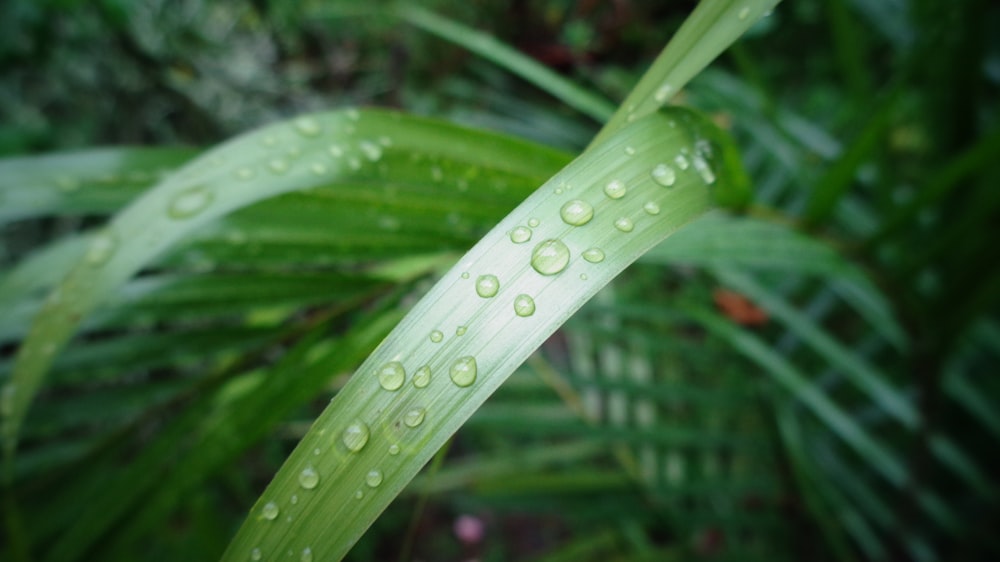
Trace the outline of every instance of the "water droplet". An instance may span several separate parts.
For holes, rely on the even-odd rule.
[[[667,187],[673,186],[676,180],[676,174],[670,166],[661,163],[654,167],[651,173],[651,176],[654,181],[662,186]]]
[[[313,453],[315,456],[319,456],[321,453],[321,449],[319,448],[314,448]]]
[[[271,160],[268,164],[269,169],[273,172],[277,174],[283,174],[287,172],[289,168],[289,165],[287,161],[281,158],[276,158]]]
[[[376,469],[372,469],[366,474],[365,481],[368,486],[372,488],[378,487],[382,483],[383,479],[383,475],[381,471]]]
[[[431,377],[431,371],[429,365],[424,365],[415,372],[411,383],[417,388],[425,388],[429,384]]]
[[[461,274],[461,278],[464,279],[469,279],[470,277],[470,276],[469,272],[464,272]]]
[[[476,291],[479,296],[485,298],[492,298],[497,294],[500,285],[497,276],[490,274],[479,276],[476,282]]]
[[[467,331],[467,326],[458,326],[456,329],[456,335],[459,336],[464,336]]]
[[[260,144],[265,147],[273,147],[277,142],[277,138],[273,135],[268,135],[261,139]]]
[[[360,112],[356,109],[350,109],[346,111],[346,116],[352,121],[358,121],[360,118]]]
[[[455,361],[450,368],[450,377],[454,384],[460,387],[467,387],[471,385],[475,382],[477,375],[477,364],[474,356],[464,356]]]
[[[434,343],[439,343],[443,340],[444,334],[439,330],[433,330],[429,336],[430,341]]]
[[[655,101],[662,104],[666,102],[674,91],[674,87],[670,84],[665,82],[655,91],[654,96]]]
[[[262,554],[260,549],[258,548],[253,548],[251,551],[250,555],[250,559],[255,562],[261,560]]]
[[[61,176],[55,179],[55,183],[59,190],[67,193],[75,191],[79,189],[80,183],[75,179],[71,177],[65,176]]]
[[[395,444],[391,444],[388,450],[389,454],[393,456],[398,455],[400,451],[400,447]]]
[[[310,117],[300,117],[294,121],[294,126],[297,131],[304,136],[313,137],[318,136],[321,132],[321,128],[317,121]]]
[[[590,204],[582,200],[576,199],[567,202],[560,208],[560,216],[565,223],[572,226],[581,226],[587,223],[593,218],[594,210]]]
[[[312,172],[316,175],[321,175],[325,174],[328,170],[324,164],[320,163],[314,163],[310,168]]]
[[[359,147],[362,152],[369,161],[374,162],[378,161],[382,155],[382,148],[376,144],[369,141],[363,141],[359,143]]]
[[[384,147],[388,147],[392,146],[393,142],[392,142],[391,138],[390,138],[386,136],[381,136],[378,140],[379,144],[380,144]]]
[[[342,157],[344,153],[342,148],[338,145],[334,144],[328,148],[328,151],[332,157],[337,158]]]
[[[532,235],[532,230],[529,228],[523,226],[519,226],[510,231],[510,237],[511,241],[517,244],[525,243],[531,239]]]
[[[313,467],[307,467],[300,472],[298,479],[300,486],[305,489],[313,489],[319,484],[319,474]],[[365,442],[367,439],[367,431],[365,434]],[[347,441],[345,431],[345,445]],[[361,447],[363,447],[362,443]]]
[[[256,172],[252,168],[244,167],[245,168],[240,168],[233,173],[238,179],[243,180],[249,180],[256,176]]]
[[[632,220],[627,217],[619,217],[614,223],[615,228],[622,232],[628,233],[634,231],[634,224]]]
[[[311,548],[307,547],[302,550],[300,558],[300,562],[313,562],[313,556]]]
[[[601,249],[597,248],[591,248],[584,251],[582,255],[585,260],[590,263],[598,263],[602,262],[605,258],[605,253]]]
[[[536,309],[535,301],[529,295],[521,294],[514,299],[514,310],[517,315],[521,317],[527,317],[533,315]]]
[[[355,157],[348,158],[348,166],[351,170],[355,171],[360,170],[362,164],[359,159]]]
[[[276,503],[272,501],[267,503],[262,507],[261,512],[261,516],[265,519],[270,521],[276,519],[279,513],[279,509]]]
[[[530,228],[537,228],[540,224],[540,220],[536,218],[530,218],[527,223]]]
[[[750,7],[744,7],[739,11],[738,16],[739,20],[746,20],[749,15],[750,11]]]
[[[290,504],[295,505],[297,504],[299,500],[297,495],[293,494],[290,498]]]
[[[416,408],[407,412],[404,416],[404,422],[406,426],[413,428],[419,426],[424,420],[426,412],[425,408]],[[469,386],[467,385],[459,385],[462,386]],[[475,375],[473,373],[473,380]]]
[[[443,177],[443,173],[440,167],[434,165],[431,169],[432,178],[436,181],[441,181]]]
[[[361,490],[357,490],[354,495],[355,500],[362,500],[364,496],[364,492]]]
[[[395,391],[402,387],[405,381],[406,372],[403,365],[397,361],[391,361],[380,367],[377,372],[377,377],[380,385],[384,390]]]
[[[168,214],[175,219],[185,219],[196,215],[206,208],[211,202],[213,198],[213,194],[201,187],[198,187],[182,192],[173,198],[168,207]]]
[[[713,184],[716,178],[714,174],[706,160],[700,156],[697,155],[692,158],[692,162],[695,168],[706,184]]]
[[[652,215],[656,215],[660,213],[660,207],[655,201],[649,201],[644,204],[643,209],[647,214]]]
[[[98,234],[92,239],[87,251],[85,258],[88,264],[95,266],[100,265],[108,261],[115,250],[117,245],[117,240],[111,233],[103,232]]]
[[[367,425],[360,421],[356,421],[346,428],[342,436],[342,441],[349,451],[354,452],[358,452],[364,448],[369,438],[370,433]]]
[[[613,180],[604,187],[604,193],[610,198],[614,200],[620,199],[625,196],[627,190],[625,184],[620,180]]]
[[[585,281],[589,278],[587,274],[583,273],[581,273],[579,277],[581,280]]]
[[[683,171],[688,169],[689,163],[687,159],[683,154],[679,154],[673,159],[679,169]]]
[[[631,156],[635,154],[636,153],[636,149],[634,147],[630,146],[626,146],[624,150],[624,153],[629,156]]]
[[[564,270],[569,261],[570,255],[569,249],[562,241],[554,239],[549,239],[538,244],[533,251],[531,261],[531,266],[539,273],[543,275],[554,275]]]

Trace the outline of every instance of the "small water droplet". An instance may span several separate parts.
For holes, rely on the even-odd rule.
[[[342,148],[338,145],[334,144],[329,146],[328,151],[333,158],[339,158],[343,156],[344,152]]]
[[[634,224],[632,220],[627,217],[621,217],[614,221],[615,228],[622,232],[628,233],[634,231]]]
[[[404,416],[404,424],[409,427],[412,428],[419,426],[424,420],[426,412],[425,408],[416,408],[407,412]],[[469,386],[467,385],[459,385],[462,386]]]
[[[260,144],[265,147],[273,147],[277,142],[277,138],[273,135],[268,135],[261,139]]]
[[[744,7],[739,11],[738,16],[739,20],[746,20],[749,15],[750,11],[750,7]]]
[[[377,377],[380,385],[384,390],[395,391],[402,387],[405,381],[406,372],[403,365],[397,361],[391,361],[381,366],[377,371]]]
[[[307,547],[302,550],[300,558],[300,562],[313,562],[313,556],[311,548]]]
[[[326,166],[321,163],[314,163],[310,168],[312,172],[316,175],[321,175],[326,174],[328,170]]]
[[[626,146],[624,150],[624,153],[629,156],[631,156],[635,154],[636,153],[636,149],[634,147],[630,146]]]
[[[397,444],[393,444],[389,447],[388,451],[390,455],[394,456],[399,454],[400,452],[400,448]]]
[[[581,273],[579,277],[581,280],[585,281],[589,278],[587,274],[583,273]]]
[[[269,161],[268,166],[271,171],[277,174],[283,174],[287,172],[289,168],[289,165],[287,161],[281,158],[276,158]]]
[[[430,341],[434,343],[439,343],[443,340],[444,334],[439,330],[433,330],[429,336]]]
[[[598,263],[602,262],[605,258],[605,253],[601,249],[597,248],[591,248],[584,251],[582,255],[585,260],[590,263]]]
[[[55,183],[59,190],[66,193],[72,192],[78,190],[81,184],[74,178],[67,176],[60,176],[55,179]]]
[[[662,104],[667,101],[674,91],[674,87],[670,84],[665,82],[655,91],[654,96],[655,101]]]
[[[527,223],[530,228],[537,228],[540,224],[540,220],[536,218],[530,218]]]
[[[321,128],[318,122],[314,119],[310,117],[300,117],[294,121],[294,128],[301,134],[308,137],[313,137],[318,136],[321,132]]]
[[[464,336],[467,331],[467,326],[458,326],[456,329],[456,335],[459,336]]]
[[[346,111],[346,116],[352,121],[358,121],[360,118],[360,112],[356,109],[350,109]]]
[[[382,155],[382,148],[378,145],[369,141],[361,141],[358,146],[362,152],[369,161],[374,162],[378,161]]]
[[[246,181],[256,177],[256,172],[252,168],[244,167],[236,170],[234,174],[238,179]]]
[[[348,158],[348,166],[351,170],[355,171],[360,170],[362,164],[359,159],[355,157]]]
[[[565,223],[571,226],[581,226],[587,223],[593,218],[594,210],[590,204],[582,200],[576,199],[567,202],[560,208],[560,216]]]
[[[319,474],[313,467],[307,467],[300,472],[298,479],[300,486],[305,489],[313,489],[319,484]],[[365,440],[367,440],[367,434],[365,434]],[[345,434],[345,445],[346,443],[346,432]]]
[[[411,383],[417,388],[425,388],[429,384],[431,377],[431,371],[429,365],[424,365],[415,372]]]
[[[384,147],[388,147],[392,146],[393,143],[390,137],[385,136],[381,136],[378,140],[379,144],[383,146]]]
[[[497,294],[500,285],[497,276],[490,274],[478,276],[475,289],[478,295],[484,298],[492,298]]]
[[[91,240],[85,258],[88,264],[95,266],[100,265],[108,261],[116,249],[117,240],[111,233],[103,232],[98,234]]]
[[[615,200],[620,199],[625,196],[627,190],[625,184],[620,180],[613,180],[604,187],[604,194],[611,199]]]
[[[295,505],[297,504],[299,500],[297,495],[293,494],[290,498],[290,504]]]
[[[464,279],[469,279],[470,277],[470,276],[469,272],[464,272],[461,274],[461,278]]]
[[[532,229],[522,226],[518,226],[511,230],[510,234],[510,238],[513,243],[519,244],[524,243],[530,240],[532,236]]]
[[[364,496],[364,492],[361,490],[357,490],[354,495],[355,500],[362,500]]]
[[[688,169],[689,163],[687,159],[683,154],[679,154],[673,159],[679,169],[683,171]]]
[[[443,177],[443,173],[440,167],[436,166],[432,166],[431,171],[432,177],[434,181],[441,181]]]
[[[270,521],[276,519],[279,513],[279,508],[275,502],[272,501],[267,503],[262,507],[261,512],[261,517],[265,519]]]
[[[372,469],[366,474],[365,481],[368,486],[372,488],[376,488],[382,483],[383,479],[383,475],[381,471],[377,469]]]
[[[168,214],[175,219],[184,219],[189,218],[198,214],[202,211],[213,201],[213,194],[201,187],[197,187],[182,192],[173,198],[170,203],[168,209]]]
[[[652,215],[656,215],[660,213],[660,207],[655,201],[649,201],[644,204],[643,209],[647,214]]]
[[[564,270],[568,263],[570,258],[570,253],[568,248],[562,241],[555,239],[549,239],[540,243],[534,248],[531,260],[531,266],[539,273],[543,275],[554,275]]]
[[[706,184],[713,184],[716,178],[707,161],[699,155],[697,155],[692,157],[692,162],[695,168]]]
[[[654,167],[651,173],[651,176],[654,181],[660,185],[665,187],[669,187],[673,186],[676,180],[676,174],[672,168],[665,164],[661,163]]]
[[[450,378],[456,386],[463,387],[467,387],[471,385],[475,382],[477,375],[477,364],[474,356],[464,356],[455,361],[450,368]]]
[[[527,317],[533,315],[536,309],[536,306],[533,298],[525,294],[519,294],[514,300],[514,310],[516,314],[521,317]]]
[[[354,452],[358,452],[362,450],[368,441],[370,433],[367,425],[359,421],[355,421],[346,428],[342,436],[342,441],[349,451]]]

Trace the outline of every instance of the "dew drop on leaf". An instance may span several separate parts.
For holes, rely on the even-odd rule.
[[[302,550],[300,558],[300,562],[313,562],[313,556],[311,548],[307,547]]]
[[[430,341],[434,343],[440,343],[443,339],[443,333],[439,330],[433,330],[429,336]]]
[[[377,469],[372,469],[366,474],[365,481],[368,486],[372,488],[376,488],[382,483],[383,479],[383,475],[381,471]]]
[[[328,151],[333,158],[339,158],[343,156],[343,149],[339,145],[333,144],[328,149]]]
[[[342,435],[342,442],[349,451],[354,452],[358,452],[362,450],[368,441],[370,433],[367,425],[359,421],[355,421],[346,428]]]
[[[689,166],[689,163],[687,159],[683,154],[678,154],[674,159],[675,163],[680,170],[687,170]]]
[[[626,185],[620,180],[615,179],[605,185],[604,190],[605,195],[611,199],[615,200],[620,199],[626,195]]]
[[[213,197],[212,193],[201,187],[197,187],[182,192],[173,198],[170,203],[168,209],[168,215],[175,219],[184,219],[192,217],[203,211],[212,201]]]
[[[388,450],[389,454],[393,456],[398,455],[400,451],[400,447],[398,445],[394,444],[390,446]]]
[[[525,243],[531,239],[532,235],[532,231],[530,228],[523,226],[518,226],[511,230],[510,235],[511,241],[517,244]]]
[[[414,408],[406,413],[404,416],[404,424],[409,427],[412,428],[419,426],[424,420],[426,412],[425,408]]]
[[[417,388],[425,388],[429,384],[431,377],[431,371],[429,365],[424,365],[415,372],[411,383]]]
[[[477,278],[475,289],[478,295],[483,298],[492,298],[497,294],[500,285],[497,276],[490,274],[482,275]]]
[[[666,164],[661,163],[654,167],[651,173],[651,176],[654,181],[660,185],[665,187],[669,187],[673,186],[676,180],[676,174],[672,168]]]
[[[321,132],[321,127],[315,119],[308,117],[302,117],[294,120],[294,126],[297,132],[298,132],[304,136],[311,137],[318,136]]]
[[[362,500],[364,496],[364,492],[361,490],[357,490],[354,495],[355,500]]]
[[[298,479],[300,486],[305,489],[313,489],[319,484],[319,474],[313,467],[307,467],[300,472]],[[367,431],[366,429],[364,440],[367,441]],[[345,444],[347,443],[346,438],[346,431],[345,434]]]
[[[456,329],[456,335],[459,336],[464,336],[467,331],[467,326],[458,326]]]
[[[662,104],[666,102],[674,91],[674,87],[670,84],[665,82],[655,91],[654,96],[655,101]]]
[[[581,226],[587,223],[593,218],[594,212],[593,206],[583,200],[575,199],[564,204],[560,210],[560,215],[562,219],[567,225],[574,226]]]
[[[474,356],[464,356],[455,361],[450,368],[450,378],[456,386],[463,387],[467,387],[471,385],[475,382],[477,375],[477,364]]]
[[[283,174],[287,172],[289,168],[289,163],[284,159],[280,158],[276,158],[269,161],[268,166],[271,171],[276,174]]]
[[[531,228],[537,228],[540,224],[540,220],[536,218],[530,218],[528,221],[528,226]]]
[[[369,141],[360,141],[359,146],[361,151],[369,161],[374,162],[378,161],[382,155],[382,148],[378,145]]]
[[[318,176],[324,175],[328,170],[324,164],[320,163],[314,163],[310,168],[313,173]]]
[[[569,261],[570,255],[569,249],[562,241],[555,239],[549,239],[540,243],[534,248],[531,260],[531,266],[539,273],[543,275],[554,275],[564,270]]]
[[[262,507],[261,512],[261,516],[265,519],[270,521],[276,519],[279,513],[279,509],[276,503],[272,501],[267,503]]]
[[[620,231],[626,233],[632,232],[634,229],[634,224],[632,220],[627,217],[619,217],[614,223],[615,228]]]
[[[521,317],[527,317],[533,315],[536,309],[536,306],[533,298],[525,294],[521,294],[516,297],[514,301],[514,309],[516,314]]]
[[[88,264],[95,266],[100,265],[107,262],[117,247],[117,241],[114,235],[106,232],[103,232],[96,235],[92,240],[88,248],[85,258]]]
[[[590,263],[598,263],[602,262],[605,258],[605,253],[601,249],[597,248],[591,248],[584,251],[582,255],[585,260]]]
[[[381,366],[377,371],[377,375],[378,381],[381,387],[386,390],[393,391],[397,390],[402,387],[405,381],[406,372],[402,364],[397,361],[391,361]]]
[[[712,185],[716,178],[706,160],[699,155],[697,155],[692,157],[692,162],[694,167],[706,184]]]
[[[261,560],[262,554],[260,548],[253,548],[251,551],[250,555],[250,559],[255,562]]]
[[[643,209],[647,214],[652,215],[656,215],[660,213],[660,206],[656,202],[652,201],[648,201],[643,205]]]

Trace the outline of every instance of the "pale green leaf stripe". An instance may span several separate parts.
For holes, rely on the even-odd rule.
[[[437,121],[375,110],[359,111],[354,109],[302,117],[238,137],[210,151],[168,177],[125,209],[92,239],[86,254],[51,295],[35,319],[16,359],[13,377],[0,393],[0,413],[7,466],[13,456],[20,426],[53,358],[88,313],[133,274],[194,231],[235,210],[278,194],[320,186],[341,186],[357,190],[359,185],[391,182],[396,174],[412,180],[415,170],[423,168],[427,182],[441,181],[446,170],[481,173],[487,168],[522,176],[534,176],[539,169],[556,169],[565,162],[564,154],[535,144],[471,130]]]
[[[315,559],[338,560],[435,452],[536,347],[588,299],[642,253],[681,226],[712,207],[713,189],[707,188],[705,178],[712,179],[703,161],[678,172],[670,188],[654,181],[652,171],[685,152],[688,158],[718,158],[724,146],[712,145],[709,157],[702,142],[722,142],[703,120],[686,111],[676,110],[637,121],[606,143],[585,153],[556,175],[495,227],[440,280],[364,363],[300,443],[260,498],[223,558],[240,562],[254,556],[271,557],[310,552]],[[589,211],[561,218],[560,208],[576,199],[578,209],[592,208],[592,218],[584,220]],[[593,264],[582,256],[591,248],[601,249],[605,258]],[[739,170],[711,169],[721,182]],[[546,260],[532,259],[545,249],[554,250]],[[499,284],[494,293],[486,281]],[[530,241],[515,241],[530,233]]]

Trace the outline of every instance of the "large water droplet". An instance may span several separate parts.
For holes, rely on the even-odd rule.
[[[492,298],[497,294],[500,285],[497,276],[490,274],[478,276],[475,289],[478,295],[484,298]]]
[[[117,245],[117,240],[111,233],[103,232],[98,234],[92,239],[87,251],[85,258],[88,264],[95,266],[100,265],[108,261],[115,250]]]
[[[660,213],[660,205],[653,201],[648,201],[643,205],[643,209],[647,214],[652,215],[656,215]]]
[[[378,161],[382,155],[382,148],[376,144],[368,141],[363,141],[359,143],[359,147],[362,152],[369,161],[374,162]]]
[[[300,117],[294,121],[294,128],[301,134],[308,137],[313,137],[318,136],[321,132],[321,128],[319,124],[315,119],[308,117]]]
[[[207,207],[211,202],[213,198],[212,193],[201,187],[198,187],[182,192],[173,198],[170,203],[168,209],[168,214],[175,219],[185,219],[197,215]]]
[[[434,343],[439,343],[443,340],[444,334],[439,330],[433,330],[429,336],[430,341]]]
[[[404,416],[404,422],[406,426],[413,428],[419,426],[424,420],[426,412],[425,408],[416,408],[407,412]]]
[[[460,387],[467,387],[471,385],[475,382],[477,374],[477,364],[474,356],[466,356],[460,358],[453,363],[450,369],[450,377],[454,384]]]
[[[260,548],[253,548],[251,551],[250,555],[250,559],[255,562],[261,560],[262,554]]]
[[[699,155],[697,155],[692,157],[692,162],[695,168],[706,184],[713,184],[716,178],[714,174],[706,160]]]
[[[370,433],[367,425],[359,421],[355,421],[344,430],[342,437],[342,441],[349,451],[354,452],[358,452],[363,449],[368,441]]]
[[[661,163],[654,167],[651,173],[651,176],[654,181],[660,185],[665,187],[669,187],[673,186],[676,180],[676,174],[670,166]]]
[[[405,381],[406,372],[402,364],[396,360],[385,364],[378,369],[377,376],[380,385],[384,390],[394,391],[399,389]]]
[[[378,487],[382,483],[383,479],[383,475],[381,471],[376,469],[372,469],[366,474],[365,481],[368,486],[372,488]]]
[[[530,240],[532,236],[532,229],[522,226],[518,226],[511,230],[510,234],[510,238],[512,242],[519,244],[524,243]]]
[[[429,365],[424,365],[415,372],[411,383],[417,388],[425,388],[429,384],[431,377],[431,371]]]
[[[311,548],[307,547],[302,550],[300,558],[300,562],[313,562],[313,554]]]
[[[276,519],[279,513],[279,508],[275,502],[272,501],[267,503],[263,506],[261,510],[261,514],[262,518],[270,521]]]
[[[536,309],[536,306],[533,298],[525,294],[520,294],[514,300],[514,310],[517,315],[521,317],[527,317],[533,315]]]
[[[598,263],[602,262],[605,258],[605,253],[601,249],[597,248],[591,248],[584,251],[582,255],[584,259],[588,262],[593,263]]]
[[[634,231],[634,224],[632,220],[627,217],[619,217],[614,223],[615,228],[622,232],[628,233]]]
[[[307,467],[300,472],[298,479],[300,486],[305,489],[313,489],[319,484],[319,474],[313,467]],[[367,432],[364,439],[367,440]],[[345,445],[346,443],[346,432],[345,434]]]
[[[625,196],[627,189],[625,183],[617,179],[608,183],[604,188],[604,192],[606,196],[614,200],[620,199]]]
[[[534,248],[531,260],[531,266],[539,273],[543,275],[554,275],[564,270],[569,261],[570,255],[569,249],[562,241],[555,239],[549,239],[540,243]]]
[[[594,210],[590,204],[582,200],[576,199],[567,202],[560,208],[560,216],[565,223],[572,226],[581,226],[587,223],[593,218]]]

